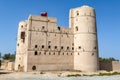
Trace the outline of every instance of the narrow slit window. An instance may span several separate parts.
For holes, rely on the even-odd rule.
[[[78,26],[76,26],[75,29],[75,31],[78,31]]]
[[[52,48],[50,47],[52,46],[48,46],[48,49]]]

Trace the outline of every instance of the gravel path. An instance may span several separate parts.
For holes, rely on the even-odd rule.
[[[1,74],[0,75],[0,80],[120,80],[120,75],[108,76],[91,76],[93,77],[88,76],[74,77],[59,77],[55,75],[51,74],[47,75],[49,74],[43,74],[29,73],[22,73],[18,72],[20,73],[13,72],[15,73]]]

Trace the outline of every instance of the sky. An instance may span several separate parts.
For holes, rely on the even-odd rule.
[[[108,58],[109,57],[113,57],[120,60],[120,0],[0,0],[0,51],[2,54],[9,53],[14,53],[16,50],[16,43],[17,37],[18,25],[20,21],[27,20],[29,15],[31,14],[36,15],[40,15],[40,13],[46,11],[50,17],[54,17],[58,19],[57,25],[62,26],[68,27],[69,25],[69,10],[72,8],[80,7],[81,6],[86,5],[90,6],[94,8],[96,12],[97,26],[98,35],[99,51],[99,56],[102,57]]]

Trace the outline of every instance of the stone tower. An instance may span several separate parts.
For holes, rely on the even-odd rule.
[[[95,10],[92,8],[88,6],[83,6],[78,8],[72,9],[70,11],[70,28],[72,28],[74,33],[74,68],[75,70],[88,71],[97,71],[99,69],[98,56],[98,49],[97,34],[96,23],[96,19]]]
[[[26,61],[27,54],[26,56],[27,50],[27,38],[26,40],[27,36],[27,21],[22,21],[19,23],[18,30],[17,42],[16,49],[16,57],[15,66],[15,70],[17,70],[24,71],[25,67],[24,64],[25,66],[27,59]]]

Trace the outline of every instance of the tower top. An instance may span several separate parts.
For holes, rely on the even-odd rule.
[[[87,5],[83,5],[83,6],[80,7],[83,8],[90,8],[95,9]]]

